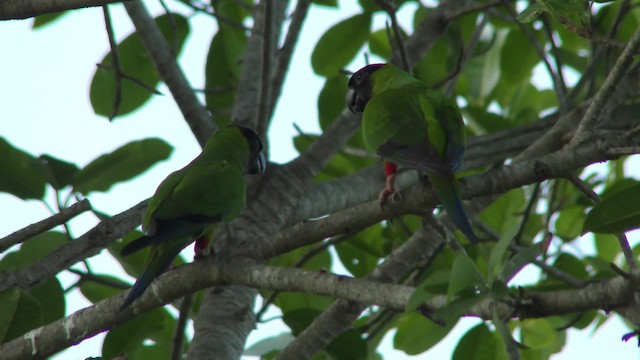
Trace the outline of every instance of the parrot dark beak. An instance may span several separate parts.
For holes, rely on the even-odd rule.
[[[253,160],[250,164],[248,171],[248,174],[253,174],[251,175],[260,174],[264,174],[267,165],[266,156],[265,158],[264,152],[260,151]]]
[[[355,114],[356,113],[355,109],[356,105],[356,97],[357,95],[355,90],[351,88],[350,87],[347,93],[347,98],[346,100],[348,108],[351,112]]]

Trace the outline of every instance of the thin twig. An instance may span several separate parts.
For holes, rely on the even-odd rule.
[[[178,360],[182,359],[184,344],[185,332],[188,321],[190,316],[191,306],[193,302],[194,293],[189,293],[183,297],[180,303],[179,312],[179,316],[177,322],[173,340],[173,344],[171,356],[171,360]]]
[[[185,5],[189,7],[197,12],[200,12],[213,17],[220,23],[223,23],[232,27],[244,30],[251,30],[250,28],[245,26],[241,23],[224,16],[222,16],[216,13],[211,5],[202,3],[203,8],[196,6],[194,1],[184,0],[179,1]]]
[[[154,94],[159,95],[164,95],[163,93],[151,86],[146,84],[142,81],[136,78],[121,71],[120,75],[122,79],[125,79],[130,81],[144,89]],[[113,65],[109,64],[109,65],[99,63],[95,65],[100,69],[107,70],[112,70],[114,69]]]
[[[402,63],[402,67],[406,72],[411,73],[411,68],[409,64],[407,52],[401,30],[397,19],[396,12],[397,8],[395,4],[390,1],[384,0],[376,0],[379,6],[388,13],[391,21],[391,25],[395,36],[395,39]]]
[[[445,95],[452,96],[457,80],[462,72],[462,70],[471,56],[477,45],[484,29],[489,20],[489,16],[483,15],[477,26],[475,27],[468,44],[461,52],[456,68],[451,76],[439,81],[438,83],[447,84],[446,88],[444,91]],[[439,84],[435,84],[431,87],[437,88]]]
[[[476,12],[480,12],[502,4],[502,0],[498,0],[484,4],[478,4],[463,8],[456,12],[453,12],[446,17],[444,21],[450,23],[455,20],[466,15]]]
[[[15,245],[23,242],[35,236],[51,229],[66,222],[82,213],[92,209],[89,201],[85,199],[75,204],[68,208],[63,209],[58,213],[48,218],[28,226],[9,235],[1,239],[0,240],[0,253]]]
[[[125,290],[130,288],[130,286],[122,283],[118,281],[110,280],[112,279],[102,277],[91,273],[88,273],[71,268],[69,268],[68,271],[81,277],[80,278],[79,282],[88,281],[94,282],[100,284],[114,288],[119,289]]]
[[[538,202],[538,197],[540,190],[540,183],[535,183],[530,199],[524,211],[520,226],[515,236],[514,235],[514,240],[515,244],[520,244],[522,235],[524,232],[525,228],[532,213],[533,213]]]
[[[121,66],[119,58],[119,52],[115,38],[111,16],[107,5],[102,6],[106,29],[111,50],[112,64],[111,64],[114,71],[114,79],[115,83],[113,107],[111,115],[109,116],[109,120],[113,120],[118,115],[122,99],[122,76],[123,72]]]

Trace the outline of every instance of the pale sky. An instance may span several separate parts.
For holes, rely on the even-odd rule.
[[[160,90],[166,96],[156,96],[139,111],[109,123],[107,119],[95,115],[89,103],[89,85],[96,66],[109,49],[101,8],[93,8],[73,12],[54,24],[37,31],[30,30],[32,20],[0,22],[0,46],[3,64],[0,68],[0,97],[4,100],[0,110],[0,118],[3,124],[0,134],[15,146],[37,156],[45,153],[83,166],[103,153],[111,151],[133,140],[159,136],[175,148],[169,161],[161,163],[133,181],[117,185],[108,193],[93,193],[89,199],[96,209],[111,214],[116,214],[152,195],[155,188],[169,173],[183,166],[199,153],[199,148],[166,87],[161,85]],[[296,133],[292,125],[296,123],[306,132],[318,132],[316,100],[324,81],[313,74],[310,64],[310,55],[317,40],[330,26],[358,11],[356,1],[342,1],[340,12],[313,5],[305,24],[270,132],[271,161],[285,162],[297,156],[290,140]],[[613,318],[592,337],[590,331],[570,331],[566,348],[552,359],[601,358],[632,358],[638,354],[634,339],[629,343],[620,342],[620,337],[629,330]],[[216,23],[205,15],[195,15],[191,22],[191,35],[180,58],[185,73],[195,88],[203,88],[205,55]],[[0,222],[0,238],[51,215],[48,210],[37,201],[25,202],[11,195],[0,193],[0,205],[6,221]],[[387,359],[449,359],[460,337],[470,327],[478,323],[479,319],[464,319],[445,339],[428,352],[412,358],[399,351],[393,350],[392,333],[388,334],[379,349]],[[99,355],[104,332],[57,355],[55,359],[78,359]],[[89,260],[95,272],[108,273],[127,278],[125,272],[107,255],[98,255]],[[124,39],[133,29],[122,6],[114,4],[111,8],[118,39]],[[275,335],[287,329],[279,320],[260,325],[249,337],[249,345],[263,338]],[[71,221],[72,233],[78,237],[97,223],[92,215],[85,214]],[[90,305],[76,290],[67,300],[67,314]],[[409,30],[414,4],[404,7],[400,19]],[[58,277],[65,287],[75,282],[76,276],[62,273]],[[385,18],[379,13],[374,22],[376,31],[384,26]],[[146,2],[154,15],[163,11],[156,2]],[[593,251],[590,237],[584,237],[585,251]],[[351,67],[354,71],[365,63],[360,56]],[[273,310],[266,318],[279,315]],[[53,205],[53,196],[49,193],[49,200]],[[532,269],[528,276],[536,273]]]

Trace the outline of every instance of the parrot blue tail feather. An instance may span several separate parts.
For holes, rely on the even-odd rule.
[[[447,212],[453,221],[463,234],[465,234],[472,243],[477,243],[478,239],[472,228],[460,196],[457,181],[453,174],[437,174],[429,173],[429,179],[435,192],[438,196]]]

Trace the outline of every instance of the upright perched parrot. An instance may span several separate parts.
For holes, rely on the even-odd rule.
[[[474,243],[479,241],[472,229],[461,200],[455,173],[461,167],[466,141],[465,129],[462,117],[455,102],[437,91],[430,88],[404,71],[390,64],[371,64],[354,73],[348,83],[349,91],[348,107],[352,112],[362,113],[363,142],[369,151],[376,152],[384,159],[384,167],[387,178],[387,185],[380,195],[381,204],[395,191],[394,184],[398,165],[416,169],[427,174],[434,190],[452,219],[461,231]]]
[[[185,167],[169,175],[158,187],[148,206],[142,225],[147,235],[137,239],[126,245],[120,253],[125,256],[151,245],[151,250],[147,259],[145,271],[133,286],[121,308],[125,308],[141,295],[155,277],[161,273],[183,249],[195,240],[204,237],[208,240],[213,226],[219,221],[228,222],[237,216],[245,207],[245,186],[243,175],[263,173],[266,165],[262,142],[253,130],[238,126],[229,126],[213,134],[203,149],[201,154]]]

